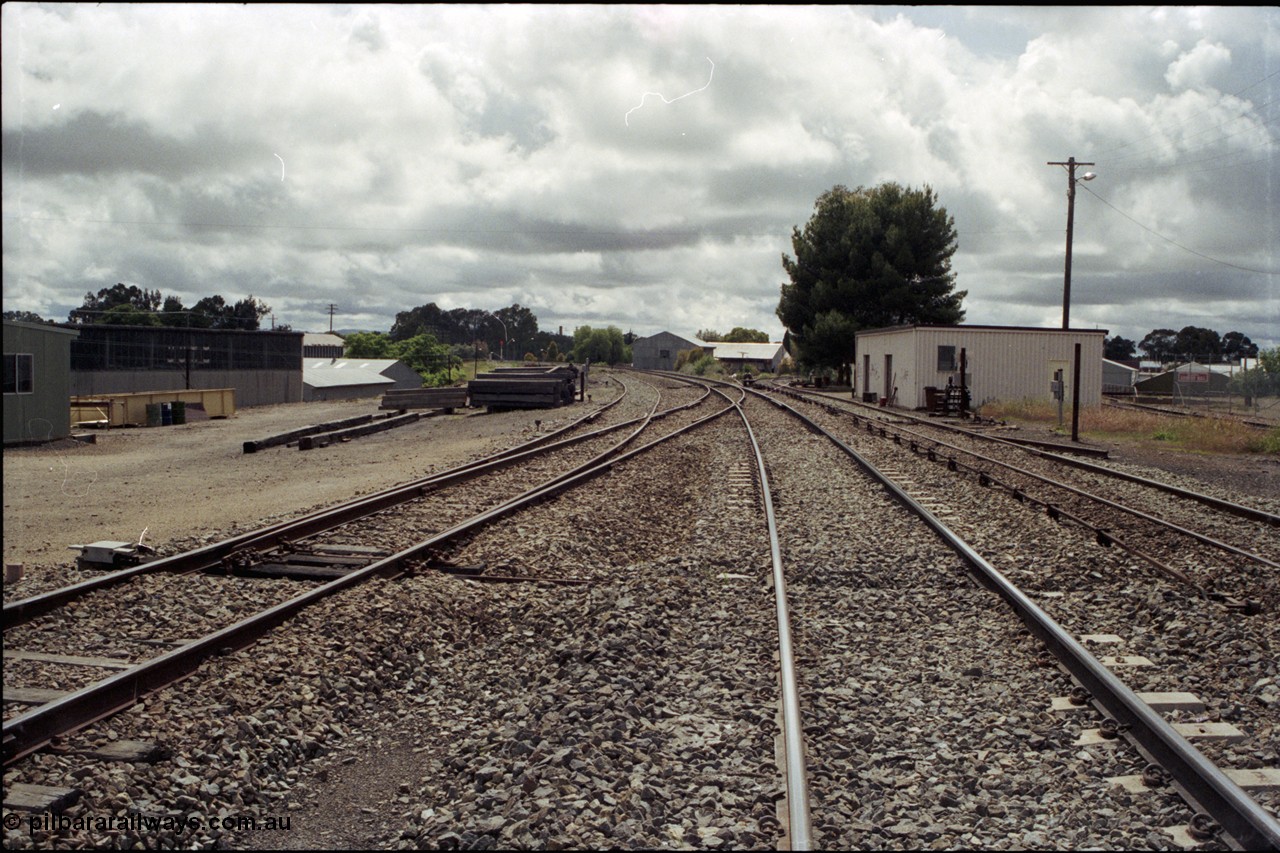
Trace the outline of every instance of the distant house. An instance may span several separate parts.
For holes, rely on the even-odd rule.
[[[52,325],[3,320],[3,441],[4,445],[42,442],[65,438],[70,435],[70,343],[79,336],[77,331]]]
[[[389,390],[422,388],[422,378],[411,367],[396,359],[361,359],[329,358],[325,359],[305,359],[303,366],[303,398],[305,402],[356,399],[379,396]]]
[[[676,360],[680,352],[695,349],[710,353],[714,345],[702,341],[694,337],[683,337],[664,331],[649,337],[637,339],[632,343],[633,368],[647,370],[674,370]]]

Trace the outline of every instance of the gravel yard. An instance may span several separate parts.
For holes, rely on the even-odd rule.
[[[770,691],[772,675],[741,663],[752,641],[734,636],[745,616],[765,608],[747,579],[763,569],[762,555],[740,545],[740,506],[731,491],[717,489],[735,441],[688,439],[643,487],[605,477],[606,502],[580,508],[573,497],[540,506],[456,547],[450,558],[594,580],[582,587],[476,585],[430,573],[391,583],[377,581],[330,607],[306,610],[293,625],[226,659],[207,661],[196,675],[112,720],[96,738],[160,739],[179,756],[172,762],[79,775],[68,755],[34,757],[32,775],[58,785],[79,778],[86,790],[85,814],[105,810],[253,813],[296,818],[290,832],[200,832],[169,836],[168,843],[292,848],[497,846],[771,847],[775,833],[772,721],[744,691]],[[595,403],[551,411],[440,415],[410,426],[307,452],[284,446],[246,456],[242,442],[316,423],[376,411],[374,400],[284,405],[243,410],[235,418],[162,428],[99,431],[96,442],[5,450],[5,561],[24,563],[27,578],[4,588],[6,602],[82,579],[66,546],[100,540],[144,540],[165,554],[400,483],[512,445],[585,414],[616,393],[593,379]],[[1026,802],[993,798],[982,834],[943,821],[948,805],[918,826],[907,801],[873,796],[882,780],[818,762],[817,768],[863,803],[841,801],[842,824],[820,827],[823,843],[877,841],[909,847],[959,838],[988,847],[1052,846],[1023,825],[1040,793],[1028,786]],[[1115,461],[1177,472],[1182,481],[1273,497],[1280,468],[1273,460],[1196,457],[1125,447],[1113,453]],[[1064,806],[1080,826],[1072,841],[1105,847],[1167,844],[1158,834],[1145,840],[1136,826],[1099,834]],[[997,722],[1066,737],[1046,714],[1019,707]],[[1256,739],[1236,756],[1245,765],[1274,761],[1269,734],[1247,719]],[[755,761],[727,767],[714,750],[738,742]],[[939,797],[984,799],[958,775]],[[940,591],[950,606],[980,594],[963,583]],[[118,834],[92,842],[119,847],[155,839]],[[908,608],[888,582],[865,590]],[[612,641],[590,649],[580,640],[584,626]],[[682,498],[672,506],[656,482],[679,484]],[[692,609],[693,588],[711,584],[712,599]],[[56,841],[24,834],[6,839],[23,846]],[[871,648],[861,626],[848,642]],[[1237,692],[1260,689],[1250,673]],[[1033,683],[1014,694],[1039,695]]]
[[[44,446],[4,450],[4,562],[24,564],[24,581],[4,587],[5,602],[84,578],[70,566],[75,555],[66,546],[105,540],[136,542],[146,530],[145,542],[166,554],[184,550],[203,539],[214,539],[411,480],[533,437],[538,419],[546,430],[586,414],[597,402],[549,411],[473,412],[434,416],[411,425],[306,452],[283,446],[245,455],[242,443],[306,426],[377,411],[377,400],[288,404],[244,409],[231,418],[157,428],[131,428],[95,431],[96,444],[85,444],[69,439]]]

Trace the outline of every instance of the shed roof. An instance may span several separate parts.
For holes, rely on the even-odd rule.
[[[953,324],[904,324],[902,325],[861,330],[855,333],[855,337],[867,335],[899,332],[911,330],[924,330],[947,329],[959,331],[1032,332],[1062,334],[1092,334],[1107,335],[1110,330],[1071,328],[1067,329],[1044,327],[1007,326],[987,325]]]
[[[343,338],[333,333],[304,333],[303,342],[305,346],[345,346],[345,342]]]
[[[382,374],[399,361],[394,359],[317,359],[313,358],[304,360],[303,369],[303,384],[313,387],[336,387],[366,385],[395,385],[395,380]]]
[[[708,346],[714,347],[713,356],[718,359],[772,360],[782,347],[782,343],[744,343],[722,342],[709,342]]]
[[[312,370],[304,367],[303,380],[305,385],[315,388],[323,388],[376,385],[394,385],[395,381],[374,371],[368,370],[350,369],[341,371],[323,370]]]
[[[22,329],[27,329],[44,332],[63,334],[72,337],[79,337],[79,330],[45,323],[35,323],[26,321],[10,320],[3,320],[4,325]]]

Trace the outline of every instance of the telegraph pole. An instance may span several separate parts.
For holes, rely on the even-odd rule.
[[[328,307],[329,321],[329,332],[332,333],[333,331],[333,319],[335,312],[336,314],[337,306],[331,303]]]
[[[1065,167],[1068,172],[1068,209],[1064,279],[1063,308],[1062,329],[1069,329],[1069,313],[1071,277],[1074,212],[1074,204],[1077,179],[1075,170],[1077,166],[1091,166],[1096,164],[1091,162],[1079,162],[1070,156],[1067,162],[1050,162],[1046,165],[1056,165]],[[1092,180],[1096,175],[1091,172],[1086,172],[1079,180]]]

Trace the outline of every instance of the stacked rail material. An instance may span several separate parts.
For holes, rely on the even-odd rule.
[[[374,416],[370,414],[367,414],[344,419],[306,426],[275,435],[264,439],[247,441],[243,442],[243,453],[254,453],[272,447],[292,443],[304,437],[360,425],[372,421]]]
[[[450,414],[456,407],[467,407],[467,389],[462,387],[398,389],[385,392],[379,409],[403,411],[410,409],[441,409]]]
[[[493,409],[532,408],[553,408],[572,403],[575,396],[575,385],[578,374],[577,368],[570,365],[547,368],[508,368],[480,375],[469,383],[468,388],[472,407],[484,406]]]
[[[369,424],[300,438],[298,444],[299,450],[308,450],[327,446],[333,443],[379,432],[414,423],[423,416],[419,413],[416,412],[389,417]]]

